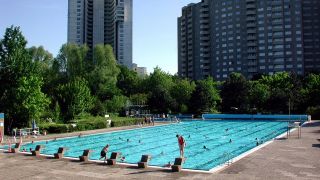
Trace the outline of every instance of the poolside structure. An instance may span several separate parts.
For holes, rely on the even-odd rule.
[[[112,152],[110,159],[107,159],[107,165],[115,165],[116,163],[116,161],[117,157],[121,154],[118,152]]]
[[[37,157],[40,156],[40,151],[42,147],[41,145],[37,145],[35,149],[36,150],[31,151],[32,155]]]
[[[89,157],[91,150],[89,149],[86,150],[85,149],[82,156],[79,156],[80,163],[81,162],[88,162]]]
[[[172,172],[180,172],[182,169],[182,164],[184,160],[183,158],[179,157],[180,158],[175,158],[175,160],[174,165],[171,166],[172,170]]]
[[[67,148],[61,147],[59,147],[58,152],[54,154],[54,157],[57,159],[62,159],[64,155],[64,153],[66,149]]]
[[[147,168],[148,167],[148,163],[151,158],[151,155],[142,155],[141,160],[142,161],[138,162],[138,167],[141,168]]]

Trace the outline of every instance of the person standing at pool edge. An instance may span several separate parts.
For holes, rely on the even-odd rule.
[[[105,162],[107,158],[107,154],[109,146],[109,144],[107,144],[101,151],[100,155],[101,155],[100,159],[104,158],[104,162]]]
[[[184,138],[180,135],[177,134],[176,136],[178,139],[178,143],[180,151],[180,157],[182,157],[183,159],[184,155],[184,148],[186,144]]]

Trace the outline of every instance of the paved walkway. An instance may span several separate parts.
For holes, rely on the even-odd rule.
[[[130,167],[112,167],[97,163],[80,163],[75,161],[65,160],[56,160],[44,157],[38,158],[20,154],[12,154],[0,152],[0,179],[93,179],[185,179],[245,179],[243,180],[253,179],[320,179],[320,122],[313,122],[302,128],[302,139],[297,139],[297,131],[293,133],[291,139],[279,139],[248,156],[233,164],[221,171],[213,174],[195,173],[184,172],[180,173],[171,173],[169,169],[151,169],[143,170]]]

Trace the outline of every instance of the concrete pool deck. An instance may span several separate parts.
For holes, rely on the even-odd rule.
[[[132,167],[119,166],[113,167],[107,166],[100,163],[82,163],[71,160],[57,160],[44,157],[38,158],[21,154],[12,154],[0,152],[0,179],[92,179],[186,179],[277,179],[320,179],[320,121],[315,121],[305,125],[302,129],[302,139],[297,139],[297,131],[293,132],[289,139],[279,139],[255,152],[232,164],[226,168],[218,172],[211,174],[189,172],[171,173],[169,169],[147,169],[143,170]],[[32,140],[39,140],[43,138],[51,138],[58,135],[52,135]],[[77,135],[80,132],[72,134],[67,136]],[[100,130],[96,132],[103,132],[106,130]],[[86,131],[81,134],[86,134]],[[87,133],[93,133],[92,131]]]

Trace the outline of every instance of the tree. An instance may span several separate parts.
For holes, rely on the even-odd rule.
[[[271,76],[263,76],[261,80],[258,81],[261,81],[259,82],[268,86],[270,91],[270,97],[267,102],[267,108],[269,112],[276,113],[281,113],[288,112],[288,103],[291,96],[292,98],[291,92],[294,88],[294,86],[292,82],[292,80],[289,74],[285,72],[281,72],[283,73],[277,73]]]
[[[7,28],[4,37],[0,42],[0,81],[1,85],[0,92],[0,111],[5,112],[6,116],[6,128],[11,130],[12,126],[20,127],[29,123],[31,117],[38,117],[37,112],[33,109],[42,109],[41,107],[37,107],[37,103],[33,101],[41,101],[28,96],[33,96],[34,94],[28,92],[31,88],[41,89],[42,84],[40,76],[39,66],[33,62],[31,57],[26,48],[27,42],[21,32],[19,27],[15,27],[11,26],[10,28]],[[23,102],[25,104],[18,104],[18,102],[22,102],[16,94],[19,93],[29,100]],[[21,113],[20,109],[24,111],[28,114],[28,117],[20,117]],[[41,97],[40,92],[35,92],[37,94]],[[36,87],[28,87],[33,84]],[[29,103],[34,105],[27,104]]]
[[[121,91],[123,94],[124,95],[128,97],[134,94],[141,92],[140,86],[141,82],[141,78],[139,77],[137,73],[132,70],[131,70],[124,66],[119,66],[120,72],[117,78],[117,86]]]
[[[223,83],[221,95],[222,99],[222,111],[226,113],[231,113],[232,111],[234,114],[237,109],[236,113],[241,113],[248,112],[249,109],[248,104],[248,97],[249,85],[247,81],[243,75],[238,73],[231,73],[226,81]]]
[[[116,62],[112,47],[109,45],[97,45],[94,49],[94,60],[93,71],[91,72],[89,76],[90,81],[90,86],[93,94],[97,96],[102,102],[109,100],[115,95],[119,94],[119,90],[116,85],[117,83],[117,78],[120,72]]]
[[[177,78],[174,80],[174,84],[172,88],[171,89],[171,95],[173,98],[175,103],[175,107],[174,111],[178,112],[185,113],[188,111],[187,107],[190,100],[191,96],[194,91],[196,87],[196,84],[193,82],[188,81],[190,80]]]
[[[250,81],[249,84],[250,88],[249,89],[249,95],[250,107],[256,108],[256,112],[265,112],[266,110],[266,104],[268,100],[270,97],[270,91],[268,86],[259,82],[260,81]]]
[[[75,116],[80,114],[83,113],[88,112],[91,110],[93,102],[93,98],[91,95],[90,90],[87,84],[88,84],[86,80],[81,78],[77,78],[66,84],[58,86],[58,96],[59,104],[61,108],[61,112],[64,118],[64,121],[67,122],[70,120],[74,119]]]
[[[126,105],[126,103],[128,99],[127,97],[121,95],[119,96],[114,96],[110,101],[109,99],[106,103],[108,113],[109,112],[117,113],[124,109]]]
[[[191,96],[189,107],[189,111],[193,113],[197,113],[198,114],[212,112],[217,112],[217,105],[220,103],[221,99],[215,83],[213,79],[210,77],[204,80],[200,80],[196,82],[196,87]]]
[[[17,89],[15,89],[16,98],[12,108],[15,112],[15,115],[17,119],[24,119],[24,121],[17,122],[16,124],[20,127],[24,127],[29,126],[30,128],[32,120],[38,120],[41,118],[40,117],[47,107],[50,101],[49,100],[44,93],[41,92],[41,87],[43,83],[42,78],[32,75],[33,76],[25,77],[21,77],[18,82],[19,84]]]
[[[64,44],[61,48],[59,53],[56,59],[59,69],[60,72],[64,72],[68,80],[73,80],[77,78],[85,78],[87,74],[88,70],[90,66],[90,61],[86,61],[87,54],[89,50],[88,46],[84,45],[68,44]]]
[[[146,84],[146,91],[147,89],[149,93],[148,104],[149,106],[154,112],[159,113],[166,113],[170,112],[173,106],[173,99],[170,93],[171,89],[172,88],[174,83],[173,82],[172,77],[170,74],[163,72],[159,67],[155,68],[153,73],[148,77]]]

